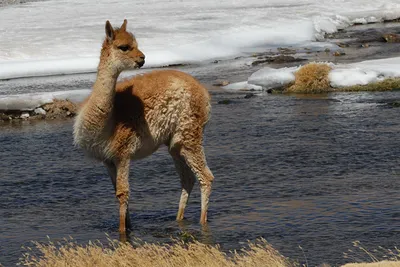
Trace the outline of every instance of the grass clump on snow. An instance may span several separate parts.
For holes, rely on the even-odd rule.
[[[213,267],[260,267],[264,266],[273,267],[282,267],[291,266],[290,262],[277,251],[270,246],[265,240],[261,239],[254,243],[249,243],[248,249],[243,249],[239,252],[233,252],[229,255],[221,251],[219,246],[206,245],[196,241],[186,243],[178,241],[171,245],[163,244],[150,244],[146,243],[134,247],[128,243],[121,243],[117,241],[112,241],[106,246],[98,242],[82,246],[77,244],[71,240],[56,244],[50,242],[46,244],[41,244],[35,241],[35,248],[24,254],[19,265],[41,267],[59,267],[63,266],[74,267],[80,267],[93,266],[100,267],[121,266],[128,267],[133,266],[138,267],[142,266],[149,267],[163,266],[164,267],[198,267],[202,266]]]
[[[330,85],[329,77],[329,73],[332,69],[328,64],[322,63],[309,63],[299,68],[299,69],[295,74],[295,81],[284,89],[284,92],[291,93],[317,93],[340,92],[347,92],[370,91],[387,91],[396,89],[400,89],[400,78],[387,78],[381,81],[371,83],[364,85],[357,85],[335,88]]]
[[[321,93],[329,91],[332,89],[330,85],[329,78],[329,73],[332,69],[329,65],[321,63],[310,63],[301,67],[295,74],[295,82],[286,89],[286,92],[297,93]]]

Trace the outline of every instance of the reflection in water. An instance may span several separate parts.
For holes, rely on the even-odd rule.
[[[84,157],[82,152],[72,146],[72,122],[42,122],[31,125],[0,128],[0,262],[9,267],[22,255],[21,246],[30,244],[30,240],[46,241],[46,234],[55,242],[71,234],[79,243],[97,239],[107,242],[105,233],[109,233],[111,238],[133,243],[138,238],[147,242],[171,242],[171,238],[181,238],[190,234],[200,241],[209,244],[219,243],[224,250],[239,249],[248,241],[263,237],[286,256],[304,262],[303,252],[297,247],[302,246],[310,266],[326,262],[334,265],[344,263],[342,253],[352,246],[351,241],[361,240],[366,247],[374,248],[380,245],[387,247],[398,245],[400,220],[400,166],[399,109],[386,107],[384,101],[400,100],[400,93],[338,94],[318,97],[263,95],[244,100],[242,95],[214,94],[212,119],[206,129],[205,146],[208,162],[216,178],[210,205],[208,227],[203,228],[198,224],[200,213],[200,197],[198,184],[194,189],[187,208],[185,221],[175,222],[180,192],[180,184],[171,159],[164,148],[145,160],[131,163],[131,211],[132,231],[123,237],[118,235],[118,206],[111,183],[103,166]],[[230,105],[217,105],[216,101],[230,97],[242,98]]]

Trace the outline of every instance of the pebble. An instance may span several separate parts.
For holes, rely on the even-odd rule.
[[[45,115],[46,113],[46,111],[42,108],[38,107],[40,108],[36,108],[34,111],[35,114],[40,115]]]
[[[22,113],[20,117],[20,118],[25,119],[26,119],[30,117],[29,113]]]

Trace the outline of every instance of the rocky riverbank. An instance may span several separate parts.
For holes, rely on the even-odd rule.
[[[78,104],[74,103],[69,100],[55,100],[51,103],[48,103],[40,106],[32,110],[27,110],[23,111],[15,110],[0,111],[0,122],[5,123],[16,123],[25,121],[44,120],[42,119],[50,120],[70,118],[74,117],[76,115],[78,108]]]

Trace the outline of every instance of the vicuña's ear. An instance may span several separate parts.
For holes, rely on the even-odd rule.
[[[126,31],[127,21],[125,18],[124,21],[121,27],[120,28],[121,30]]]
[[[112,26],[108,20],[107,20],[105,25],[105,29],[106,35],[108,41],[111,42],[113,41],[115,36],[114,35],[114,30]]]

